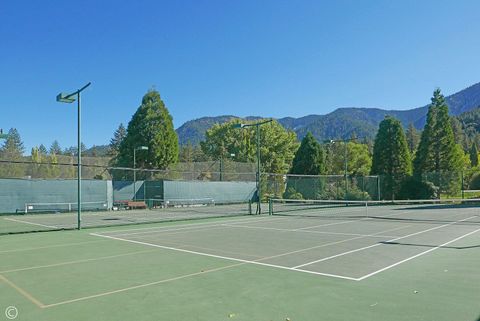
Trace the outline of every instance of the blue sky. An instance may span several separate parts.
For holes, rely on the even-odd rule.
[[[93,84],[82,95],[83,141],[87,146],[106,144],[120,122],[127,124],[147,90],[153,87],[159,91],[174,119],[175,128],[193,118],[230,114],[242,116],[253,115],[272,117],[299,116],[328,113],[339,107],[375,107],[393,109],[409,109],[427,104],[435,87],[441,87],[445,94],[451,94],[480,81],[479,1],[386,1],[257,1],[238,0],[114,1],[0,1],[0,109],[0,128],[17,127],[29,154],[31,147],[42,143],[48,146],[56,138],[64,148],[76,144],[76,106],[54,102],[59,91],[73,91],[89,81]]]

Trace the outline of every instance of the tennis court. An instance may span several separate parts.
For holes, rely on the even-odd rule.
[[[270,215],[249,215],[203,220],[129,226],[119,226],[71,231],[3,236],[0,248],[1,297],[19,309],[19,319],[56,320],[64,317],[70,320],[82,320],[94,312],[103,320],[133,319],[206,320],[345,320],[477,320],[480,314],[480,272],[480,208],[476,201],[384,204],[372,203],[310,202],[276,200],[271,203]],[[27,223],[43,224],[50,216],[21,217]]]

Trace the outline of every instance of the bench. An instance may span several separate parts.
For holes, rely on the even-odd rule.
[[[146,209],[147,207],[146,203],[143,201],[128,201],[127,203],[127,207],[131,209]]]

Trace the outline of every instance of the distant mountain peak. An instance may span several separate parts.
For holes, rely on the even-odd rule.
[[[297,118],[293,117],[286,117],[277,119],[283,126],[296,132],[298,137],[302,138],[309,130],[317,139],[322,140],[336,138],[349,138],[348,135],[355,133],[357,137],[374,138],[379,124],[387,114],[400,120],[406,128],[411,122],[417,129],[422,129],[425,123],[426,115],[429,105],[408,110],[391,110],[379,108],[357,107],[341,107],[325,115],[308,115]],[[186,122],[176,130],[181,145],[189,143],[197,144],[204,139],[204,135],[207,130],[216,123],[224,123],[236,118],[248,120],[260,119],[266,117],[254,116],[240,117],[232,115],[203,117]],[[448,104],[452,115],[459,115],[480,106],[480,82],[479,82],[445,98]]]

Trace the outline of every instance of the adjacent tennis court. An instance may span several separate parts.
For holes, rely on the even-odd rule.
[[[479,317],[480,287],[480,208],[477,202],[432,202],[396,204],[288,201],[275,199],[270,205],[270,215],[249,215],[202,220],[128,226],[115,226],[82,230],[2,236],[0,244],[0,292],[4,306],[16,306],[19,320],[84,319],[94,314],[101,320],[135,319],[198,320],[346,320],[400,320],[422,318],[426,320],[475,320]],[[17,224],[44,224],[50,215],[24,216]]]

